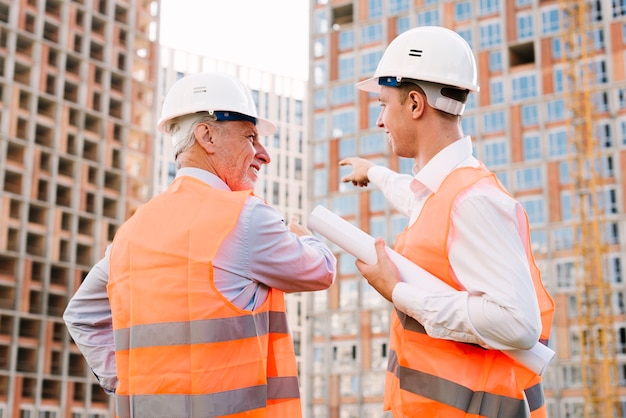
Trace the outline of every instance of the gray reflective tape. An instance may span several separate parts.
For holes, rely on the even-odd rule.
[[[268,377],[267,398],[270,399],[285,399],[298,398],[300,397],[298,379],[296,376],[285,376],[281,377]]]
[[[284,312],[274,311],[270,311],[269,314],[270,323],[270,327],[269,331],[272,333],[283,334],[289,334],[289,328],[286,314]]]
[[[268,399],[296,399],[300,397],[298,386],[298,381],[296,377],[278,377],[268,379],[268,386],[262,385],[210,394],[186,395],[169,394],[151,395],[138,395],[124,396],[116,395],[117,415],[121,418],[160,418],[182,417],[207,418],[238,413],[266,407]]]
[[[416,332],[423,334],[427,334],[423,325],[413,318],[400,311],[396,309],[396,312],[399,320],[405,330]]]
[[[535,385],[524,390],[529,406],[531,412],[536,410],[542,407],[545,403],[543,387],[541,381]]]
[[[472,413],[487,417],[528,417],[529,413],[543,407],[545,402],[543,388],[541,382],[525,390],[526,401],[485,392],[475,392],[461,385],[443,378],[397,365],[398,361],[396,350],[390,350],[387,371],[395,375],[400,381],[400,387],[408,391],[462,410],[468,413]]]
[[[400,383],[400,388],[424,397],[461,410],[467,413],[490,418],[508,417],[529,418],[530,413],[527,401],[481,391],[474,391],[457,383],[433,375],[399,366],[397,372]]]
[[[126,328],[115,330],[115,350],[156,346],[164,346],[198,344],[237,340],[263,335],[267,335],[269,330],[274,333],[288,333],[288,329],[286,315],[282,312],[258,313],[260,314],[225,318],[199,320],[190,322],[176,322],[141,325],[134,325],[132,329]],[[272,320],[268,326],[268,316]]]
[[[267,388],[264,384],[252,387],[210,394],[190,395],[168,394],[150,395],[138,395],[124,396],[116,395],[117,412],[118,418],[162,418],[183,417],[208,418],[238,413],[266,407],[267,401]]]

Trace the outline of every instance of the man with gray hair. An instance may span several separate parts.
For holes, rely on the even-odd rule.
[[[276,125],[258,116],[250,91],[237,78],[221,73],[203,73],[184,77],[172,86],[164,101],[158,130],[172,136],[178,174],[167,190],[149,201],[121,226],[103,259],[94,266],[64,312],[64,319],[71,334],[104,390],[115,394],[118,417],[302,416],[295,355],[286,320],[284,293],[327,289],[334,281],[337,261],[329,249],[296,221],[286,225],[279,212],[252,193],[262,166],[271,162],[269,154],[260,141],[260,136],[275,134]]]

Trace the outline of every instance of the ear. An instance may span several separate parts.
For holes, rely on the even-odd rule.
[[[414,90],[410,91],[407,97],[407,102],[410,107],[411,105],[411,110],[413,118],[416,119],[420,117],[424,112],[427,105],[427,99],[425,95]]]
[[[204,149],[207,153],[214,153],[214,145],[213,133],[210,126],[205,123],[199,123],[194,126],[194,136],[197,144]]]

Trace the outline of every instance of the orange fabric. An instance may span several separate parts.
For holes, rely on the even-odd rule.
[[[115,331],[136,327],[177,323],[186,331],[190,324],[210,320],[225,320],[285,313],[284,294],[272,288],[264,304],[254,312],[236,308],[214,286],[212,261],[223,240],[235,226],[243,205],[252,192],[229,192],[217,190],[192,177],[182,177],[175,180],[168,190],[150,201],[123,225],[116,235],[111,249],[108,291],[113,314],[113,326]],[[173,343],[169,345],[151,346],[149,341],[141,346],[115,351],[119,381],[116,393],[120,395],[159,394],[205,394],[265,385],[268,378],[285,376],[297,377],[297,371],[293,344],[288,334],[268,333],[240,339],[199,343]],[[302,416],[299,397],[268,402],[267,407],[227,416],[232,417]]]
[[[396,352],[398,365],[457,383],[474,391],[481,391],[523,400],[525,390],[542,381],[540,377],[497,350],[486,350],[478,346],[430,337],[425,333],[406,330],[403,326],[396,311],[392,315],[390,349]],[[450,227],[450,213],[453,202],[458,193],[483,178],[489,177],[505,191],[492,173],[482,166],[478,168],[463,168],[455,170],[444,181],[437,193],[429,197],[415,223],[399,236],[394,249],[454,288],[458,288],[450,273],[447,244]],[[385,409],[391,409],[395,416],[466,417],[476,417],[459,410],[399,388],[401,383],[392,370],[387,373],[385,396]],[[550,336],[554,303],[544,287],[530,250],[530,243],[526,243],[529,255],[528,260],[542,315],[542,340]],[[545,405],[530,414],[534,418],[546,417]]]

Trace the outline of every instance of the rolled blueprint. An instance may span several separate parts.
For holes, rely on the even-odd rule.
[[[317,206],[308,217],[307,226],[313,231],[318,233],[337,245],[358,259],[368,264],[376,264],[377,258],[373,237],[353,225],[322,206]],[[396,265],[403,281],[421,289],[426,289],[430,292],[449,292],[456,290],[440,280],[432,280],[419,273],[423,269],[390,248],[386,247],[387,254]],[[535,346],[528,350],[513,349],[501,351],[539,375],[544,373],[555,354],[550,348],[538,342]]]

